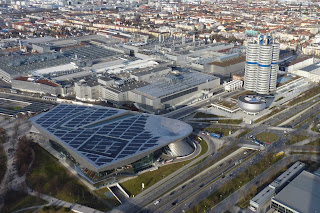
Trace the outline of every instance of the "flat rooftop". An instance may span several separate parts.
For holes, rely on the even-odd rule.
[[[151,73],[155,73],[170,69],[171,71],[171,68],[169,67],[155,67],[157,68],[147,69],[145,70],[132,72],[131,75],[138,76],[143,76]]]
[[[37,54],[26,56],[14,56],[0,57],[0,69],[12,75],[16,75],[30,72],[39,70],[45,73],[50,72],[51,67],[55,68],[59,66],[70,64],[70,62],[75,62],[79,60],[86,60],[84,61],[100,59],[120,54],[118,53],[98,46],[92,45],[87,46],[71,48],[63,52]],[[61,70],[67,70],[76,68],[73,66],[67,66]]]
[[[192,131],[192,127],[188,124],[184,123],[180,121],[157,116],[112,108],[96,106],[92,107],[67,104],[61,104],[48,111],[29,119],[32,123],[39,131],[64,147],[82,166],[95,171],[104,171],[126,165],[138,160],[147,155],[173,142],[180,140],[189,135]]]
[[[181,75],[169,75],[163,78],[162,78],[158,81],[147,86],[141,87],[137,89],[136,90],[141,93],[145,94],[152,97],[159,98],[168,95],[173,94],[177,92],[191,88],[207,82],[212,81],[219,78],[214,76],[205,74],[198,72],[190,72],[188,73],[184,73]]]
[[[316,63],[311,65],[310,65],[300,69],[301,71],[310,72],[314,71],[315,70],[320,69],[320,63]]]
[[[320,177],[306,171],[304,171],[299,175],[272,199],[298,212],[320,212]]]
[[[239,57],[232,59],[220,62],[221,61],[216,61],[209,63],[209,65],[213,65],[222,67],[226,67],[232,65],[244,62],[246,61],[246,56],[242,56],[240,57]]]
[[[110,86],[106,87],[107,89],[112,91],[116,93],[120,93],[130,91],[138,88],[143,87],[147,85],[149,85],[149,83],[142,81],[136,81],[132,83],[127,83],[122,85],[116,86]]]

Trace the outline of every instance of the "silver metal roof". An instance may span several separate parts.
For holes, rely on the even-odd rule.
[[[294,210],[298,212],[309,213],[320,212],[320,177],[306,171],[304,171],[299,175],[272,199],[273,200]]]
[[[152,97],[158,98],[171,94],[200,85],[201,84],[217,79],[217,77],[205,74],[198,72],[190,72],[185,74],[176,76],[173,75],[169,75],[160,79],[160,80],[147,86],[136,89],[138,91]]]

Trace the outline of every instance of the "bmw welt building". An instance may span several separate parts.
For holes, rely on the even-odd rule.
[[[180,121],[153,115],[145,114],[118,109],[96,106],[95,107],[66,104],[61,104],[46,112],[44,112],[30,119],[34,127],[42,134],[60,146],[69,153],[76,166],[83,171],[88,170],[100,174],[106,171],[111,171],[128,165],[136,162],[163,148],[170,149],[168,145],[172,143],[171,147],[181,147],[176,152],[180,155],[189,155],[193,150],[189,144],[182,140],[192,132],[192,128],[190,125]],[[174,156],[174,150],[170,152]]]

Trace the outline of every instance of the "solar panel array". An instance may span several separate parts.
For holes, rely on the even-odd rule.
[[[59,141],[68,146],[80,154],[95,166],[98,167],[106,165],[125,158],[158,145],[159,137],[146,130],[145,126],[149,117],[148,115],[138,114],[127,114],[126,111],[109,108],[102,108],[61,104],[34,120],[32,121],[44,128],[59,139]]]

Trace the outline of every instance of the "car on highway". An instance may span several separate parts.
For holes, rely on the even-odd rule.
[[[173,191],[169,194],[172,195],[173,195],[175,191]]]
[[[173,202],[172,203],[173,206],[177,204],[178,202],[178,200],[176,200]]]
[[[160,203],[160,200],[156,200],[154,203],[154,205],[156,205]]]

